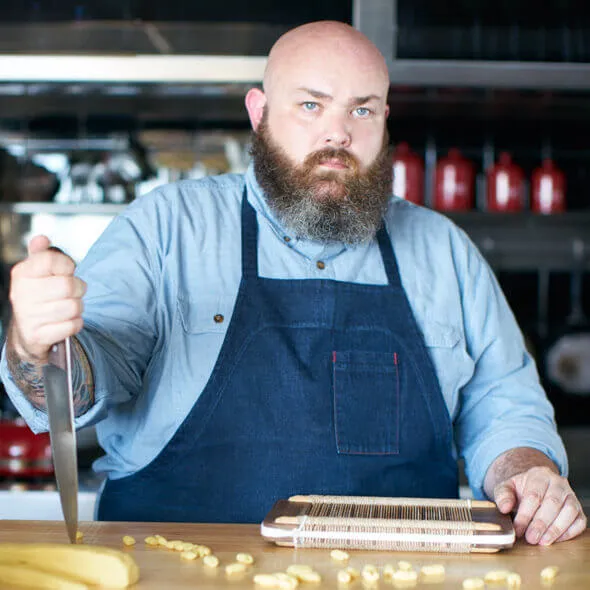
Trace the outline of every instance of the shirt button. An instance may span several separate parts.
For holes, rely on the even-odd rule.
[[[214,319],[215,323],[222,323],[224,320],[224,316],[221,314],[216,314],[213,319]]]
[[[316,265],[318,269],[322,270],[325,269],[325,263],[322,261],[317,261]]]
[[[287,243],[291,241],[291,238],[288,236],[284,236],[284,238],[283,238],[286,243],[287,241]]]

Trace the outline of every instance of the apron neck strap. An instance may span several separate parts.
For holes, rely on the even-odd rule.
[[[256,278],[258,275],[257,220],[255,211],[248,201],[247,188],[248,187],[244,186],[241,211],[242,215],[242,273],[245,278]]]
[[[385,226],[385,222],[383,221],[381,226],[377,233],[377,239],[385,270],[389,285],[392,286],[401,284],[401,282],[398,265],[393,249],[392,243]]]
[[[258,268],[257,225],[256,212],[249,202],[247,194],[247,187],[245,186],[243,191],[242,200],[242,268],[243,276],[247,278],[258,278]],[[377,233],[377,239],[389,285],[391,286],[400,284],[399,270],[391,241],[383,223]]]

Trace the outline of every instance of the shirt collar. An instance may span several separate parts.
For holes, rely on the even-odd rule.
[[[323,260],[325,261],[336,256],[346,250],[347,246],[342,243],[335,243],[325,244],[320,242],[299,238],[285,228],[278,220],[273,213],[268,203],[264,193],[255,176],[253,164],[250,163],[245,174],[248,198],[249,203],[253,206],[257,213],[264,217],[275,234],[279,239],[305,257],[313,261]]]

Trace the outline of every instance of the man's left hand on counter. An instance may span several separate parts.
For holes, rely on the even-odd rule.
[[[486,475],[484,488],[489,497],[493,499],[502,513],[514,512],[514,526],[517,537],[523,537],[531,544],[549,545],[555,542],[568,540],[582,533],[587,528],[587,518],[577,497],[566,478],[560,475],[556,466],[546,455],[532,448],[517,448],[500,455],[490,467]]]

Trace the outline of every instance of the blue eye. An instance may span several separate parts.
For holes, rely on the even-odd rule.
[[[355,111],[356,115],[363,118],[367,117],[371,114],[371,110],[369,108],[365,107],[358,107]]]
[[[319,107],[318,103],[311,101],[307,101],[302,103],[303,109],[309,112],[311,112],[318,109],[318,105]]]

